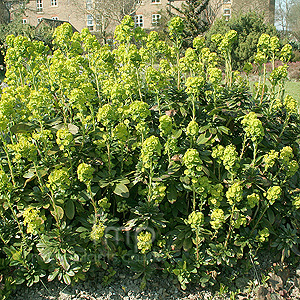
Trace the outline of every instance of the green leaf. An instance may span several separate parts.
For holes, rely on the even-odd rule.
[[[63,280],[65,284],[70,285],[71,283],[71,279],[69,275],[68,274],[64,274],[63,276]]]
[[[52,216],[59,218],[57,219],[62,219],[64,215],[64,209],[63,211],[62,207],[58,206],[57,205],[55,210],[51,210],[50,213],[51,211]]]
[[[270,224],[273,224],[275,220],[275,216],[273,211],[270,207],[267,211],[268,221],[269,219]]]
[[[191,239],[189,238],[187,239],[185,239],[183,243],[183,249],[186,251],[190,250],[192,248],[193,244]]]
[[[20,124],[15,125],[10,128],[10,131],[15,134],[16,133],[26,133],[33,130],[32,126],[29,125],[24,123],[22,123]]]
[[[118,184],[117,184],[114,190],[114,192],[115,194],[120,196],[124,198],[128,198],[129,196],[129,190],[128,190],[127,186],[121,183],[120,183]]]
[[[30,168],[23,176],[23,178],[30,179],[31,179],[36,176],[35,171],[35,169],[34,168]]]
[[[55,269],[50,275],[49,273],[48,280],[49,282],[54,280],[58,274],[59,273],[59,269]]]
[[[197,144],[200,145],[205,144],[211,139],[212,135],[211,135],[208,137],[207,138],[205,133],[204,133],[200,135],[197,140]]]
[[[72,200],[68,200],[66,203],[65,208],[65,213],[68,219],[72,220],[74,218],[75,212],[75,206],[73,201]]]
[[[172,204],[176,202],[177,198],[177,191],[174,185],[170,185],[167,190],[167,197],[168,201]]]

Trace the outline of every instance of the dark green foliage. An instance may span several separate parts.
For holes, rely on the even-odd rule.
[[[241,15],[235,16],[227,21],[223,18],[216,20],[209,30],[206,35],[207,39],[207,43],[211,50],[215,51],[214,47],[211,42],[211,36],[218,33],[224,34],[230,30],[234,30],[238,33],[238,37],[233,47],[233,51],[232,55],[233,61],[233,67],[239,69],[243,68],[244,64],[249,61],[253,63],[255,52],[256,54],[258,40],[262,33],[266,33],[272,36],[278,35],[275,27],[271,25],[264,22],[264,16],[256,13],[257,12],[251,12]]]
[[[184,21],[183,40],[183,48],[191,47],[193,39],[199,35],[207,31],[210,25],[205,13],[207,11],[209,0],[188,0],[182,4],[181,8],[179,8],[172,6],[177,12],[179,12]]]

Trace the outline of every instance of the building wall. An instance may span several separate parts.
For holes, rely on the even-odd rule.
[[[79,31],[90,25],[89,29],[93,31],[97,30],[95,20],[88,20],[88,16],[93,13],[87,9],[87,3],[92,3],[93,0],[29,0],[29,2],[26,7],[26,13],[23,19],[26,23],[36,26],[41,18],[46,18],[50,19],[55,18],[69,22]],[[237,13],[252,10],[265,12],[266,21],[274,24],[275,0],[211,0],[210,3],[209,13],[212,21],[216,17],[220,17],[224,16],[228,18]],[[140,4],[137,9],[135,19],[136,25],[148,29],[154,29],[156,25],[152,22],[155,15],[158,19],[160,15],[165,14],[168,9],[175,13],[175,10],[171,8],[170,4],[179,8],[185,0],[140,0]],[[38,1],[42,1],[42,8],[38,9],[37,4]],[[112,23],[110,27],[117,24],[116,23]],[[109,31],[113,31],[113,28],[109,28]]]
[[[63,21],[67,21],[71,23],[77,30],[81,30],[82,28],[87,27],[87,20],[86,15],[84,12],[85,6],[84,8],[85,1],[61,0],[42,0],[42,8],[37,7],[37,0],[30,0],[26,7],[26,12],[23,18],[23,22],[36,26],[41,18],[53,19],[55,18]]]

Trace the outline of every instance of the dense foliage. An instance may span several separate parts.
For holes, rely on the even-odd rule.
[[[285,63],[290,59],[291,49],[288,44],[281,49],[277,38],[264,35],[258,41],[256,60],[262,75],[254,94],[250,93],[248,82],[231,69],[231,51],[237,35],[233,30],[223,36],[217,35],[211,38],[217,43],[219,54],[209,51],[203,38],[194,38],[193,47],[181,53],[182,21],[178,16],[169,23],[169,33],[174,45],[170,47],[153,32],[146,36],[141,28],[135,28],[131,17],[125,17],[121,25],[116,28],[115,37],[119,44],[112,52],[107,45],[101,46],[87,30],[73,34],[69,25],[65,24],[56,29],[54,36],[55,49],[52,53],[42,42],[32,41],[25,37],[7,36],[6,75],[7,88],[3,89],[0,104],[1,155],[0,178],[0,223],[2,286],[0,291],[3,298],[13,282],[31,285],[46,277],[50,282],[56,278],[68,284],[85,278],[85,274],[99,268],[108,269],[107,281],[113,273],[111,266],[122,263],[129,266],[142,278],[142,288],[155,269],[176,277],[184,289],[189,282],[199,281],[203,286],[214,283],[219,274],[229,267],[242,264],[245,272],[260,249],[268,245],[284,259],[292,259],[298,245],[300,196],[299,191],[299,119],[297,102],[283,91],[288,66],[280,66],[267,75],[264,67],[267,62],[279,58]],[[225,78],[217,65],[221,57],[226,63]],[[265,85],[270,80],[270,89]]]
[[[208,47],[209,46],[210,50],[215,51],[214,43],[211,43],[211,37],[215,34],[224,34],[230,30],[235,30],[238,34],[237,38],[234,44],[232,55],[234,67],[241,69],[246,62],[253,62],[256,51],[257,44],[260,36],[264,33],[274,36],[278,34],[277,33],[275,26],[265,23],[263,15],[255,12],[251,12],[234,16],[228,20],[222,19],[217,19],[206,34],[207,42]]]

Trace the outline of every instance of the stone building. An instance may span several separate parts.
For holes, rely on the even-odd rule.
[[[28,0],[26,5],[22,23],[27,23],[36,26],[43,18],[70,22],[78,31],[87,27],[93,32],[102,31],[104,26],[103,15],[100,19],[95,8],[95,4],[98,0]],[[208,14],[211,20],[223,16],[228,19],[233,15],[240,12],[245,12],[250,10],[261,11],[265,13],[266,21],[274,24],[275,0],[211,0],[209,4]],[[146,29],[154,29],[163,15],[169,10],[173,11],[172,6],[180,7],[184,0],[135,0],[138,2],[134,15],[135,24]],[[16,3],[21,1],[6,0],[11,12],[18,7]],[[118,21],[113,21],[104,29],[112,32]]]

